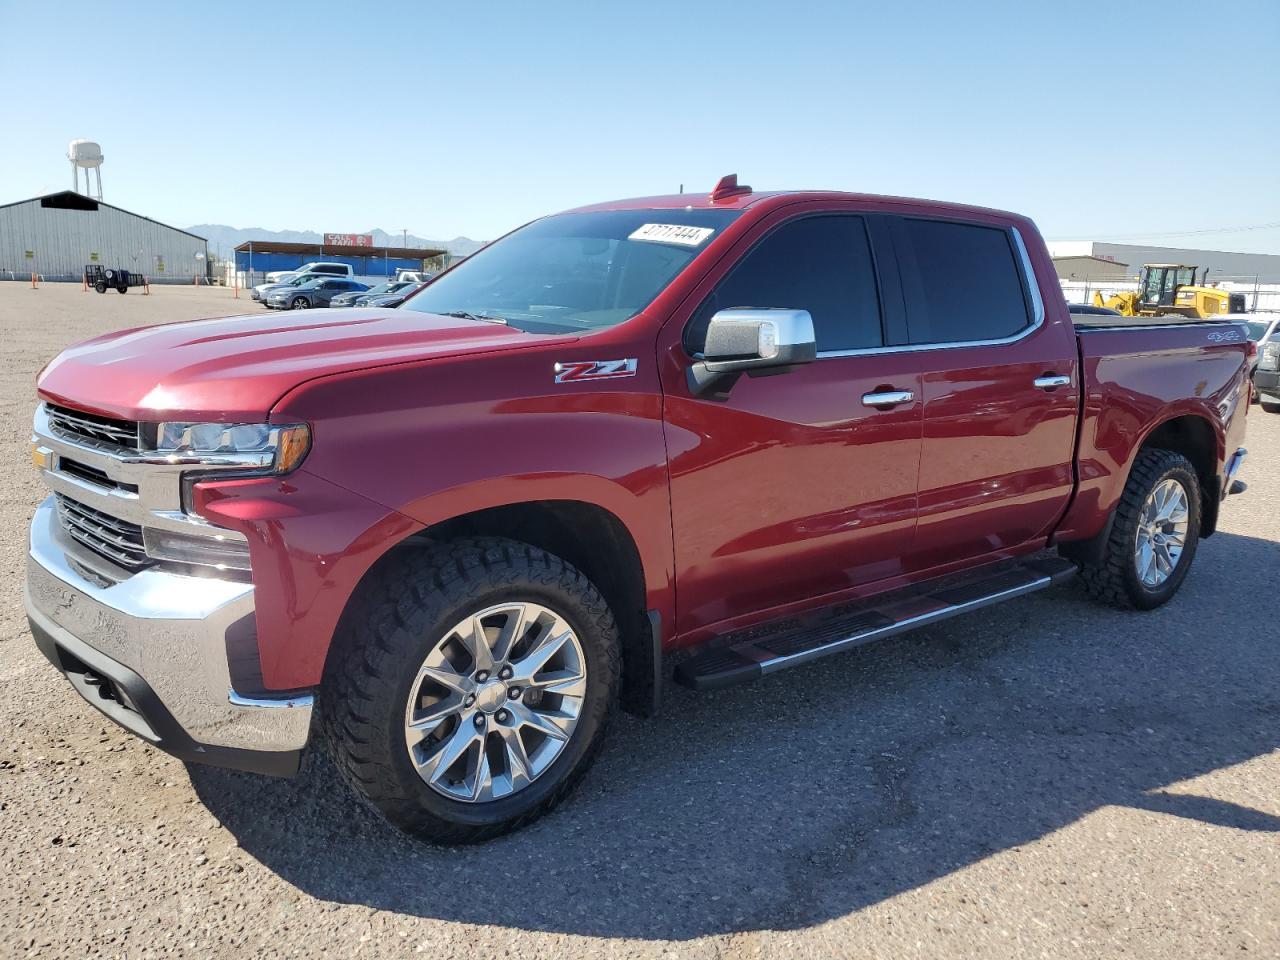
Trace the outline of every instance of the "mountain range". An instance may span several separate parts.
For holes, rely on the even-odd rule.
[[[183,228],[189,232],[207,239],[211,253],[228,258],[235,247],[245,241],[269,241],[312,243],[320,243],[323,234],[313,231],[287,230],[273,231],[260,228],[237,228],[221,224],[198,224]],[[408,234],[407,246],[426,249],[443,249],[456,256],[468,256],[484,245],[484,241],[476,241],[466,237],[456,237],[451,240],[431,240]],[[406,246],[406,236],[402,233],[389,233],[380,229],[370,229],[362,232],[372,234],[374,246]]]

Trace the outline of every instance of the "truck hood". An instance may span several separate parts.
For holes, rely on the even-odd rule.
[[[114,332],[70,347],[55,358],[40,375],[37,388],[43,399],[122,419],[156,420],[179,414],[183,419],[240,422],[262,421],[284,394],[305,381],[351,370],[452,356],[518,349],[548,340],[545,336],[528,334],[504,325],[404,310],[353,309],[337,314],[308,311],[199,320]]]

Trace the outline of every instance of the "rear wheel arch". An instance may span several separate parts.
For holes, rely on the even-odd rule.
[[[1157,424],[1144,438],[1134,457],[1135,465],[1142,453],[1151,450],[1168,450],[1182,455],[1191,463],[1200,482],[1201,510],[1200,539],[1211,536],[1216,527],[1221,496],[1218,468],[1224,457],[1224,445],[1212,423],[1207,417],[1199,414],[1185,414],[1171,417]]]
[[[1182,414],[1170,417],[1157,423],[1134,449],[1134,453],[1118,489],[1122,493],[1144,453],[1155,450],[1167,450],[1184,456],[1193,465],[1200,487],[1201,518],[1199,532],[1200,539],[1210,536],[1216,528],[1220,499],[1217,466],[1222,456],[1223,445],[1209,418],[1199,414]],[[1060,541],[1056,544],[1063,555],[1080,564],[1092,564],[1100,562],[1114,528],[1119,501],[1118,494],[1116,504],[1111,508],[1101,529],[1090,538],[1078,540]]]

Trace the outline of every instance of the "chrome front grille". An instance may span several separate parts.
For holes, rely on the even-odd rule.
[[[85,441],[96,444],[104,444],[136,450],[140,449],[140,424],[136,421],[122,420],[71,409],[51,403],[45,403],[49,426],[56,433],[69,439]]]
[[[75,540],[96,553],[130,570],[139,570],[154,563],[145,552],[141,527],[89,507],[62,494],[56,494],[59,521],[64,529]]]

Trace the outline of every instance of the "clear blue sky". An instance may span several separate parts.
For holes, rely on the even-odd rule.
[[[0,149],[0,203],[70,186],[65,144],[77,136],[101,142],[106,200],[175,225],[201,223],[338,231],[406,228],[422,237],[487,239],[539,214],[607,198],[708,188],[724,172],[760,188],[822,187],[959,200],[1026,211],[1050,238],[1122,239],[1280,253],[1280,227],[1175,237],[1160,234],[1280,223],[1280,2],[980,2],[685,2],[239,3],[71,3],[0,0],[0,83],[7,109]]]

